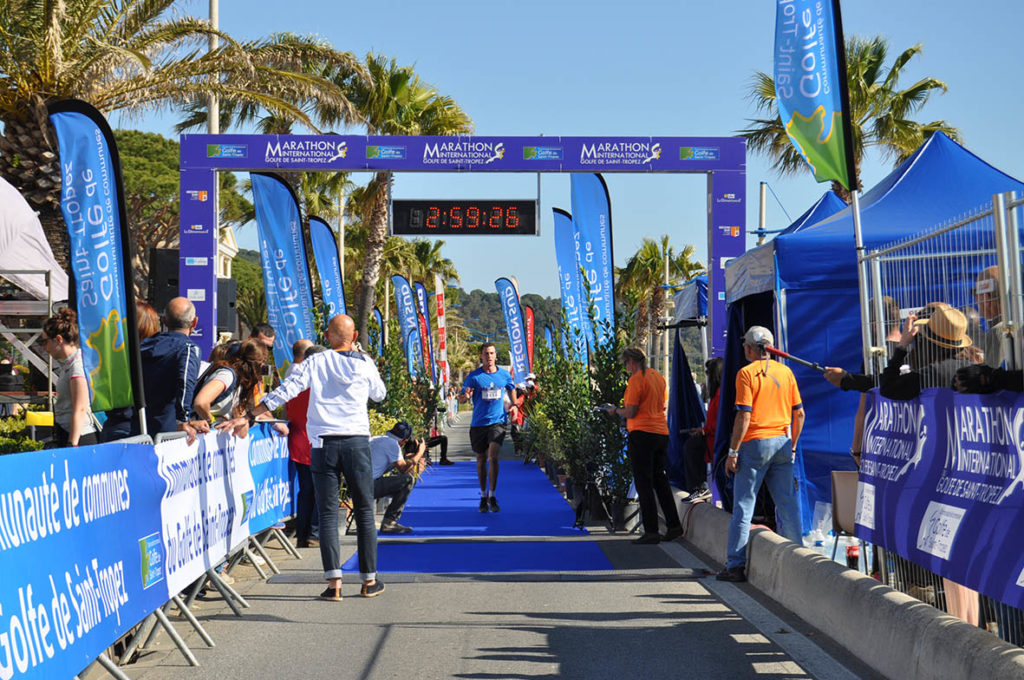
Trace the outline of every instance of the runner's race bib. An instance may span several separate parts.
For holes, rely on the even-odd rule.
[[[501,399],[501,389],[496,387],[490,387],[482,390],[482,399],[488,401]]]

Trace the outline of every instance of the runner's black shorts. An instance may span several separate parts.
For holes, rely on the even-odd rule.
[[[471,446],[474,452],[478,454],[486,454],[490,443],[493,442],[499,445],[503,443],[506,433],[506,425],[502,422],[489,425],[470,427],[470,434]]]

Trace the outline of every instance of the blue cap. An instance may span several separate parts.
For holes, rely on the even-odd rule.
[[[399,421],[394,425],[390,431],[391,434],[401,441],[409,438],[412,434],[412,427],[407,421]]]

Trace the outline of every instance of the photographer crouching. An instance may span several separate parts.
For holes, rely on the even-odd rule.
[[[374,500],[386,497],[391,498],[380,525],[380,534],[408,534],[413,529],[398,523],[415,483],[414,471],[423,469],[424,455],[427,445],[425,441],[412,438],[412,427],[406,421],[399,421],[385,435],[370,438],[370,447],[372,460],[373,490]],[[389,475],[385,473],[393,469],[393,473]]]

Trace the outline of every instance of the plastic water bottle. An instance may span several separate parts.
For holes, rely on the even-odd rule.
[[[860,555],[859,546],[855,544],[846,546],[846,561],[848,568],[857,570],[859,567],[859,561]]]

